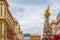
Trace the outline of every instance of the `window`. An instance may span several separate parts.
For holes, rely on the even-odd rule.
[[[8,27],[7,30],[7,36],[10,40],[14,40],[14,35],[10,29]]]
[[[0,21],[0,36],[2,33],[2,23]]]

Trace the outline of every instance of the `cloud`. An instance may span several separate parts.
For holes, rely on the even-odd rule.
[[[53,2],[50,0],[20,0],[16,1],[18,0],[12,0],[14,1],[9,0],[10,2],[23,4],[35,5],[38,5],[43,4],[41,5],[51,4]]]
[[[15,17],[21,26],[21,30],[22,28],[23,33],[38,33],[42,35],[43,34],[44,20],[45,19],[44,16],[45,11],[48,5],[50,5],[50,10],[51,16],[50,17],[51,19],[49,20],[55,19],[60,9],[60,5],[58,4],[60,4],[59,0],[17,0],[19,1],[15,0],[8,0],[10,6],[9,9],[11,10],[12,14],[14,17],[14,19]],[[32,30],[33,30],[33,31],[32,32]],[[39,32],[39,30],[40,30],[40,31]]]

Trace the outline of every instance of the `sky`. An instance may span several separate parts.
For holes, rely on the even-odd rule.
[[[9,8],[13,16],[18,22],[22,31],[24,32],[22,33],[27,33],[34,34],[38,34],[42,35],[43,34],[44,22],[44,18],[45,20],[44,16],[45,10],[46,10],[49,4],[50,8],[50,13],[51,13],[50,17],[50,21],[54,19],[55,21],[57,14],[58,16],[58,14],[60,10],[60,6],[59,3],[60,5],[60,0],[7,0],[9,4]]]

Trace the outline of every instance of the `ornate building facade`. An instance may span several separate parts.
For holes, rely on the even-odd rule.
[[[60,40],[60,13],[58,14],[56,20],[57,18],[57,22],[56,25],[57,23],[56,28],[55,32],[54,37],[56,40]]]
[[[49,15],[50,17],[49,9],[49,5],[47,9],[45,12],[44,17],[45,15],[45,20],[43,32],[43,36],[42,40],[53,40],[52,33],[52,29],[49,23]]]
[[[18,33],[20,33],[20,31],[19,31],[20,29],[19,29],[19,26],[15,26],[18,25],[12,15],[8,7],[9,7],[7,0],[0,0],[0,40],[16,40],[16,38],[17,36],[16,36],[16,31],[18,29]],[[18,28],[16,29],[16,28]],[[19,34],[18,35],[19,35]]]
[[[37,34],[31,34],[30,36],[30,40],[41,40],[41,36]]]
[[[6,0],[0,0],[0,40],[15,40],[14,37],[15,39],[15,34],[14,29],[15,23],[13,22],[15,22],[13,17],[12,17],[11,13],[8,8],[9,6]]]
[[[55,34],[56,34],[60,35],[60,12],[57,17],[57,23],[56,30]]]
[[[23,34],[20,28],[20,26],[16,20],[15,22],[15,40],[23,40],[24,39]]]
[[[15,23],[15,38],[16,40],[20,40],[20,30],[21,32],[20,28],[20,24],[19,26],[17,20]]]

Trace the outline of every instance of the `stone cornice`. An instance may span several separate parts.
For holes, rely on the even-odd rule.
[[[9,6],[9,5],[7,1],[8,0],[0,0],[0,1],[4,1],[7,6],[8,8]]]

